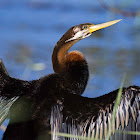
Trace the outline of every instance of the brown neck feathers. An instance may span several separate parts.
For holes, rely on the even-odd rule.
[[[63,70],[65,67],[65,63],[67,55],[68,50],[75,44],[78,40],[71,41],[66,43],[64,41],[64,44],[61,40],[59,41],[58,42],[55,47],[52,55],[52,60],[53,68],[56,73],[60,73],[64,71]]]

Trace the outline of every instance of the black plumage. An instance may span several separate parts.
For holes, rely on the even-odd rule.
[[[56,133],[52,135],[52,139],[58,139],[56,132],[64,132],[77,135],[83,136],[87,136],[95,138],[106,138],[108,129],[109,129],[112,115],[113,109],[118,92],[118,89],[112,92],[96,98],[89,98],[81,96],[87,84],[89,75],[87,62],[84,57],[80,52],[76,51],[68,52],[72,45],[73,45],[78,41],[89,36],[95,29],[93,30],[94,25],[87,23],[89,24],[81,24],[70,28],[62,37],[57,43],[54,49],[52,57],[53,66],[55,73],[48,75],[43,77],[38,80],[29,81],[25,81],[13,78],[9,76],[3,64],[2,60],[0,60],[0,96],[5,100],[9,100],[18,97],[18,98],[13,104],[10,108],[10,112],[9,115],[10,121],[4,134],[3,139],[6,140],[19,140],[38,139],[51,138],[50,132],[51,130]],[[120,104],[117,110],[115,122],[113,124],[113,129],[112,133],[114,133],[116,129],[123,129],[127,127],[132,121],[137,131],[140,129],[139,125],[140,95],[140,87],[132,86],[127,88],[123,88],[122,93]],[[111,21],[108,26],[114,24],[119,21]],[[101,28],[107,27],[106,24],[102,24],[100,28]]]

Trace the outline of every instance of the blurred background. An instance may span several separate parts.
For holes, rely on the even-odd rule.
[[[117,19],[122,19],[122,21],[112,26],[96,32],[90,37],[80,41],[73,46],[71,50],[80,50],[85,56],[89,65],[90,76],[88,84],[83,96],[92,97],[97,97],[116,89],[119,88],[124,75],[126,74],[124,86],[135,85],[140,86],[140,2],[137,0],[72,0],[65,0],[0,0],[0,58],[2,58],[9,74],[13,77],[25,80],[30,80],[37,79],[53,72],[51,60],[52,51],[56,43],[60,38],[71,26],[88,22],[97,24]]]
[[[9,74],[13,77],[25,80],[30,80],[37,79],[48,74],[53,73],[51,58],[53,49],[56,43],[65,32],[72,26],[77,24],[90,22],[91,23],[97,24],[117,19],[122,19],[122,21],[112,26],[94,33],[91,37],[82,40],[73,46],[71,50],[80,50],[85,56],[89,65],[90,77],[88,84],[83,96],[92,97],[96,97],[102,95],[118,88],[119,88],[124,75],[126,75],[124,86],[135,85],[140,85],[140,2],[137,0],[117,0],[119,1],[111,0],[69,0],[71,1],[63,0],[0,0],[0,58],[2,58]]]

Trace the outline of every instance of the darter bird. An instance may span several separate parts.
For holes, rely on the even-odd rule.
[[[80,40],[90,36],[94,32],[101,29],[113,25],[121,20],[112,21],[96,25],[89,23],[82,24],[71,27],[61,38],[56,44],[52,56],[52,61],[54,73],[43,77],[37,80],[29,81],[25,81],[13,78],[9,76],[1,59],[0,64],[0,92],[1,102],[0,107],[2,108],[1,123],[8,116],[10,121],[3,136],[3,140],[24,140],[47,139],[51,139],[55,140],[60,139],[79,139],[87,137],[95,139],[104,139],[109,137],[109,131],[111,135],[110,137],[114,139],[136,139],[140,139],[140,136],[134,135],[126,135],[121,133],[117,133],[116,130],[140,131],[140,87],[134,86],[126,87],[122,88],[120,102],[117,108],[115,113],[113,115],[113,110],[116,102],[116,98],[118,94],[119,89],[113,91],[109,93],[99,97],[95,98],[89,98],[81,96],[85,89],[87,84],[89,75],[88,66],[87,62],[84,57],[83,54],[78,51],[74,51],[68,52],[73,45]],[[76,138],[66,138],[58,134],[60,133],[67,133],[73,135]],[[112,118],[115,116],[114,121]],[[81,136],[79,138],[75,136]]]

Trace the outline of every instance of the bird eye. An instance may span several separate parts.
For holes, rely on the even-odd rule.
[[[83,29],[87,29],[87,25],[83,25]]]

